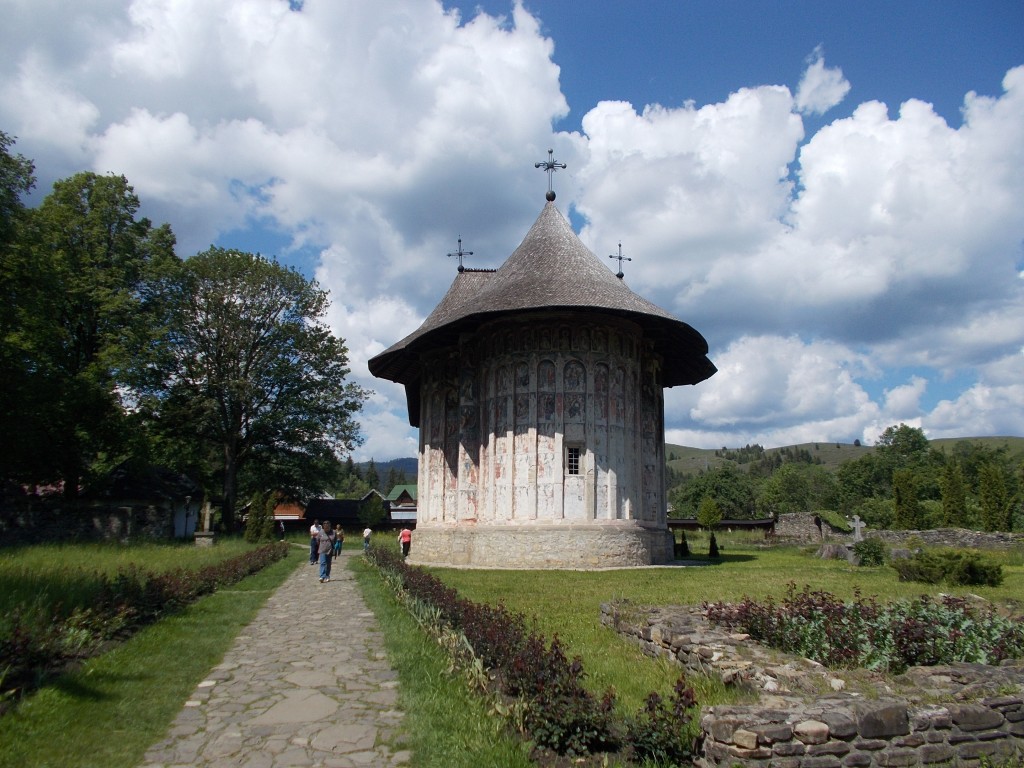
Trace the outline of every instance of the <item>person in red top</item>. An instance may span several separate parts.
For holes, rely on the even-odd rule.
[[[411,544],[411,530],[404,528],[400,531],[399,540],[401,546],[403,557],[408,557]]]

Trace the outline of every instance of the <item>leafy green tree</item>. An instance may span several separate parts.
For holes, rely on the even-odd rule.
[[[149,279],[159,264],[173,261],[174,238],[168,226],[154,227],[148,219],[138,217],[139,200],[124,176],[81,173],[59,182],[30,217],[31,232],[21,242],[23,258],[15,260],[10,280],[16,289],[13,337],[27,378],[16,411],[32,438],[21,446],[25,459],[20,474],[41,481],[63,480],[66,496],[75,497],[81,484],[136,450],[120,395],[152,330],[145,300]]]
[[[676,515],[680,517],[696,517],[699,506],[705,497],[711,496],[722,510],[724,517],[739,519],[751,519],[756,516],[755,505],[755,488],[753,480],[748,474],[728,464],[699,474],[671,491],[670,496]]]
[[[761,483],[757,498],[757,508],[761,515],[777,517],[781,513],[805,512],[815,509],[835,509],[838,504],[838,486],[834,475],[820,466],[803,463],[786,462]]]
[[[762,516],[778,518],[780,514],[808,511],[811,507],[811,496],[809,484],[806,477],[798,465],[790,463],[783,465],[766,479],[761,486],[757,499],[757,508]]]
[[[893,471],[918,465],[924,462],[927,458],[929,450],[929,443],[922,429],[911,427],[902,423],[897,426],[890,426],[880,435],[876,444],[876,453],[889,467]]]
[[[723,518],[722,512],[715,500],[710,496],[706,496],[701,502],[697,514],[697,519],[699,524],[709,530],[710,534],[709,539],[709,557],[716,558],[719,554],[717,542],[714,530],[719,524]]]
[[[246,490],[239,482],[262,488],[272,487],[295,499],[322,493],[338,476],[338,458],[360,442],[355,416],[367,395],[357,384],[345,382],[349,373],[347,349],[322,321],[328,306],[327,294],[297,272],[253,254],[213,247],[185,261],[164,277],[160,298],[167,334],[154,348],[153,378],[147,382],[143,403],[152,422],[166,438],[179,444],[198,441],[209,449],[207,456],[216,455],[224,526],[233,529],[236,501]]]
[[[942,508],[942,524],[946,527],[964,527],[967,515],[967,508],[966,489],[962,470],[958,461],[951,459],[946,464],[940,476],[940,484]]]
[[[714,498],[710,496],[706,496],[701,502],[698,510],[696,519],[699,524],[710,531],[712,531],[721,523],[723,516],[721,509]]]
[[[879,529],[887,529],[892,527],[895,516],[895,510],[893,500],[889,498],[872,497],[863,501],[856,507],[852,509],[853,513],[858,514],[861,518],[870,528]]]
[[[22,156],[12,154],[14,139],[0,130],[0,393],[0,430],[6,436],[31,434],[36,427],[32,424],[26,424],[24,416],[29,402],[33,400],[34,386],[20,328],[19,313],[30,311],[30,305],[23,296],[31,286],[29,260],[22,245],[28,216],[22,198],[31,191],[35,183],[33,163]],[[0,477],[5,479],[21,475],[26,452],[24,442],[7,439],[0,441]]]
[[[34,164],[19,154],[15,155],[10,152],[15,142],[14,138],[0,130],[0,248],[5,261],[8,247],[16,243],[20,236],[19,230],[23,223],[22,218],[25,211],[23,200],[24,195],[28,194],[35,185]]]
[[[982,524],[985,531],[1007,531],[1011,529],[1011,506],[1005,477],[1002,468],[992,461],[980,469],[978,496],[981,509]]]
[[[916,477],[912,470],[906,469],[900,469],[893,473],[893,499],[895,507],[894,528],[906,530],[915,530],[922,528],[923,516],[917,492]]]
[[[852,512],[869,499],[886,497],[890,494],[891,482],[891,475],[886,475],[877,457],[871,453],[860,458],[842,463],[836,474],[838,486],[839,508],[845,512]]]
[[[338,499],[362,499],[372,489],[366,481],[354,476],[348,476],[336,487],[334,495]]]

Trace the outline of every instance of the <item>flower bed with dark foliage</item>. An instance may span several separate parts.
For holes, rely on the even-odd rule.
[[[998,615],[991,607],[976,607],[963,598],[947,596],[936,599],[924,596],[912,601],[899,601],[883,605],[857,594],[852,601],[841,601],[828,592],[813,591],[807,586],[800,592],[790,583],[785,598],[778,603],[770,599],[764,602],[746,599],[734,604],[716,603],[705,605],[707,618],[715,624],[749,633],[753,638],[769,646],[812,659],[830,668],[862,667],[868,669],[900,673],[909,667],[964,662],[997,664],[1006,659],[1024,657],[1024,622]]]
[[[496,710],[504,713],[542,751],[576,758],[614,752],[621,761],[657,761],[658,765],[689,764],[693,748],[689,725],[695,703],[694,695],[681,676],[669,701],[652,692],[640,712],[624,717],[616,711],[614,694],[609,690],[598,699],[583,686],[585,675],[580,658],[569,659],[557,636],[549,641],[527,624],[526,618],[499,605],[478,604],[464,598],[423,569],[409,566],[392,549],[373,547],[369,558],[424,628],[443,640],[447,635],[449,649],[458,656],[461,648],[463,666],[484,678],[479,686],[504,700]]]
[[[199,569],[177,569],[154,574],[137,567],[123,570],[112,576],[98,576],[100,583],[96,600],[88,608],[76,608],[67,615],[61,615],[59,605],[50,612],[20,608],[0,618],[0,713],[19,696],[39,686],[49,676],[73,663],[102,651],[111,641],[123,639],[140,628],[176,611],[203,596],[230,585],[284,558],[289,550],[287,543],[277,542]]]

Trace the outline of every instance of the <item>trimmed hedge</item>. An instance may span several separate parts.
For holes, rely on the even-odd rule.
[[[579,657],[569,659],[557,636],[548,641],[534,628],[528,627],[525,617],[500,605],[477,604],[466,599],[424,569],[409,566],[392,548],[371,547],[368,558],[400,595],[421,624],[436,634],[455,633],[458,640],[450,644],[454,652],[468,645],[471,663],[487,671],[483,687],[494,688],[507,700],[498,710],[511,714],[517,725],[539,748],[570,756],[615,752],[624,759],[638,761],[652,760],[689,763],[694,746],[687,734],[696,698],[681,676],[669,701],[651,692],[643,709],[630,718],[616,714],[614,693],[609,689],[598,699],[582,685],[586,675]]]

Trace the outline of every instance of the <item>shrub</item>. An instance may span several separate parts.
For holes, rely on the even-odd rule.
[[[885,564],[887,557],[887,553],[885,545],[880,538],[868,538],[854,543],[853,547],[853,551],[857,558],[858,565],[863,566],[880,566]]]
[[[912,557],[893,562],[893,567],[897,572],[901,581],[914,581],[932,584],[947,584],[955,586],[999,586],[1004,578],[1001,565],[985,560],[979,553],[949,549],[916,552]]]
[[[747,598],[737,604],[716,603],[704,606],[710,621],[730,627],[743,629],[756,639],[781,650],[801,655],[833,668],[854,667],[900,672],[912,665],[948,664],[957,662],[998,663],[1004,659],[1024,656],[1024,623],[1001,617],[992,608],[976,609],[961,598],[947,597],[938,602],[926,596],[914,601],[902,601],[883,606],[858,594],[853,601],[843,603],[829,593],[812,591],[807,586],[799,594],[791,583],[785,599],[777,606],[772,599],[760,604]]]
[[[691,754],[693,742],[684,735],[683,727],[690,721],[689,709],[694,706],[693,692],[680,679],[671,703],[667,706],[653,693],[641,715],[623,722],[615,717],[615,696],[609,689],[598,699],[582,684],[586,676],[580,658],[568,659],[557,636],[549,642],[538,632],[528,626],[525,618],[500,604],[496,606],[477,604],[465,599],[428,572],[408,565],[393,548],[371,547],[368,559],[378,567],[387,583],[397,587],[409,605],[439,621],[442,629],[461,633],[477,661],[491,671],[491,678],[504,695],[518,698],[524,705],[519,711],[522,728],[541,750],[548,749],[562,755],[579,756],[587,753],[616,751],[624,746],[640,757],[672,756],[681,762]]]
[[[684,765],[689,764],[693,751],[693,739],[689,731],[692,710],[696,703],[693,689],[686,685],[685,677],[680,677],[675,684],[672,698],[666,704],[658,694],[653,692],[648,695],[644,709],[627,723],[627,739],[633,751],[634,758],[659,764]]]

